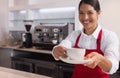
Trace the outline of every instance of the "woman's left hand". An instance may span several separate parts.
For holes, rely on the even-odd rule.
[[[85,59],[90,59],[92,60],[88,63],[87,63],[83,65],[93,69],[98,65],[99,65],[100,61],[101,63],[102,58],[103,58],[105,57],[100,54],[96,52],[93,52],[85,56]]]

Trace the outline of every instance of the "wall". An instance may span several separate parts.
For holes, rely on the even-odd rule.
[[[99,19],[99,22],[102,27],[110,30],[113,31],[118,35],[120,41],[120,31],[119,33],[120,29],[120,7],[119,9],[120,5],[120,0],[100,0],[101,9],[102,11],[101,15]],[[76,30],[79,29],[83,28],[81,27],[83,26],[79,23],[78,19],[78,15],[77,12],[79,11],[76,11],[76,21],[75,19],[76,23]],[[80,0],[78,0],[77,5],[78,4]],[[77,7],[78,5],[75,6]]]
[[[38,5],[42,8],[53,7],[60,7],[63,6],[61,7],[70,6],[74,6],[75,4],[75,0],[29,0],[29,4],[32,5]],[[53,4],[54,4],[54,5],[53,6]]]
[[[101,0],[101,4],[102,12],[99,22],[100,20],[100,23],[103,27],[113,31],[116,32],[116,33],[119,37],[120,39],[120,32],[119,34],[120,24],[120,7],[119,9],[120,5],[120,0]]]
[[[102,13],[100,18],[100,22],[103,27],[110,30],[115,32],[118,36],[119,38],[119,42],[120,40],[120,32],[119,34],[120,28],[120,7],[119,9],[120,5],[120,0],[101,0]],[[119,48],[120,50],[120,45]]]
[[[35,8],[50,8],[61,7],[65,7],[74,6],[76,1],[77,0],[7,0],[9,1],[9,5],[10,9],[15,10],[16,10],[20,9],[18,10],[22,9]],[[14,6],[15,6],[15,7],[14,8]]]
[[[8,8],[7,9],[8,5],[8,1],[7,3],[8,0],[0,0],[0,45],[4,44],[4,43],[6,32],[5,28],[6,29],[7,22]]]
[[[72,23],[76,21],[74,21],[75,13],[75,7],[74,9],[75,3],[77,1],[73,0],[67,0],[63,1],[59,0],[51,0],[53,1],[45,0],[19,0],[21,1],[15,0],[9,0],[9,17],[8,30],[24,30],[25,28],[24,29],[24,24],[22,20],[27,19],[34,20],[32,27],[33,30],[34,26],[39,25],[41,23],[61,23],[72,22]],[[27,11],[25,12],[23,14],[23,11]],[[54,4],[56,5],[51,5]],[[70,8],[71,7],[73,8]]]

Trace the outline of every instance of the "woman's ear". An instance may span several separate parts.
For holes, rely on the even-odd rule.
[[[101,10],[99,10],[98,13],[99,16],[101,14]]]

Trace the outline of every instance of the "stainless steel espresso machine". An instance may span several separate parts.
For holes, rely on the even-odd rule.
[[[33,45],[37,47],[38,48],[43,49],[52,50],[53,47],[58,44],[64,39],[66,38],[66,36],[74,30],[74,23],[40,23],[39,25],[35,26],[34,30],[33,39]]]

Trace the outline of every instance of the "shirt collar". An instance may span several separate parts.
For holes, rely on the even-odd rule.
[[[102,26],[98,25],[97,29],[94,31],[92,35],[95,37],[96,40],[101,29],[101,27]]]
[[[93,36],[96,40],[101,29],[101,26],[99,24],[98,26],[94,32],[92,32],[94,33],[90,35]],[[84,33],[84,29],[82,29],[82,34],[88,36]]]

